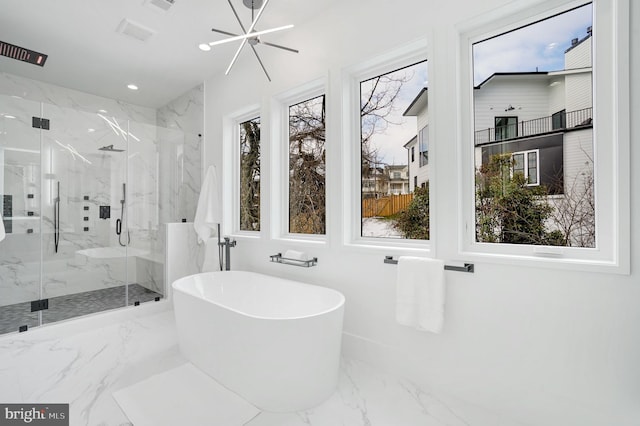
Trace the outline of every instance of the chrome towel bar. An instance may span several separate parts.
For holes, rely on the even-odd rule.
[[[470,263],[464,263],[464,266],[444,265],[444,270],[463,272],[474,273],[474,264]],[[385,256],[384,263],[389,264],[397,264],[399,260],[393,259],[393,256]]]
[[[319,260],[315,257],[309,260],[304,260],[287,258],[283,257],[281,253],[279,253],[275,255],[270,255],[271,261],[272,262],[292,265],[296,266],[307,267],[315,266]]]

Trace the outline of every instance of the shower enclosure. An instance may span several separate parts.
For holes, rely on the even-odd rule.
[[[167,167],[168,175],[173,170],[167,162],[180,160],[162,153],[162,149],[170,149],[175,155],[184,139],[182,132],[114,117],[105,111],[87,112],[0,95],[0,202],[5,238],[0,241],[0,333],[23,330],[30,327],[114,308],[162,299],[165,293],[164,272],[164,240],[161,223],[161,198],[174,196],[161,188],[160,166]]]

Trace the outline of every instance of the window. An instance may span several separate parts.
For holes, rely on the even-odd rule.
[[[428,215],[428,196],[417,197],[413,194],[407,194],[411,177],[405,174],[408,167],[406,150],[418,133],[418,123],[427,121],[427,91],[424,86],[427,80],[427,68],[426,60],[412,65],[407,66],[369,78],[360,81],[360,101],[358,108],[360,115],[360,163],[361,237],[406,239],[428,239],[429,220]],[[411,146],[411,161],[415,161],[415,146]],[[372,181],[376,183],[374,192],[367,184]],[[392,172],[379,173],[384,169]]]
[[[595,201],[593,187],[593,132],[591,126],[572,129],[559,136],[548,136],[550,122],[553,129],[563,129],[566,116],[580,115],[581,119],[592,110],[591,62],[592,28],[592,5],[588,4],[548,16],[544,19],[473,43],[474,106],[476,133],[486,128],[486,119],[492,111],[505,105],[504,112],[517,110],[519,115],[502,115],[494,117],[495,138],[483,142],[477,149],[481,153],[482,164],[476,164],[476,241],[486,243],[595,247]],[[540,179],[540,151],[560,161],[555,169],[545,168],[544,183]],[[505,45],[524,46],[502,54],[500,62],[495,61],[494,50]],[[539,54],[534,54],[526,47],[529,43],[538,44]],[[563,110],[549,117],[548,111],[557,108],[558,103],[563,103]],[[558,188],[557,182],[563,183],[565,188]]]
[[[240,144],[240,198],[239,203],[240,225],[239,229],[242,231],[260,231],[260,118],[255,118],[239,124]]]
[[[411,149],[411,162],[415,162],[415,146],[412,146]]]
[[[324,94],[288,107],[289,109],[289,232],[301,234],[318,234],[322,235],[326,234],[325,187],[325,119],[326,115]]]
[[[553,130],[560,129],[564,129],[566,126],[566,110],[562,109],[564,110],[557,112],[552,115],[552,128]]]
[[[425,126],[419,131],[418,136],[419,145],[420,153],[420,161],[419,165],[422,167],[428,165],[428,160],[429,158],[428,153],[429,147],[428,130],[428,126]]]
[[[630,245],[629,184],[629,60],[616,52],[629,48],[628,0],[588,2],[557,0],[552,2],[533,2],[479,17],[460,25],[461,87],[460,100],[463,113],[461,117],[462,136],[459,140],[463,184],[460,202],[462,206],[460,254],[466,257],[528,265],[629,274]],[[499,109],[517,111],[519,132],[517,139],[497,140],[491,133]],[[535,157],[522,155],[521,174],[529,173],[530,181],[537,167],[537,187],[513,180],[511,153],[539,150]],[[551,172],[557,173],[563,186],[557,192],[548,191]],[[563,167],[553,170],[548,166],[561,158]]]
[[[519,174],[524,178],[526,185],[531,186],[539,185],[539,179],[538,150],[533,151],[512,153],[512,176]]]
[[[518,117],[495,117],[495,141],[514,138],[518,136],[517,127]]]
[[[417,176],[414,176],[414,189],[418,187],[418,180]]]

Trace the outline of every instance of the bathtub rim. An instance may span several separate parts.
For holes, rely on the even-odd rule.
[[[202,272],[179,278],[171,283],[172,295],[171,294],[172,303],[175,303],[175,296],[174,292],[177,291],[192,298],[202,300],[203,302],[212,304],[224,309],[246,317],[262,320],[275,321],[286,321],[306,319],[326,315],[344,308],[346,299],[343,293],[337,290],[327,287],[272,275],[259,272],[239,270],[231,271],[232,272],[240,272],[264,276],[281,280],[303,286],[319,287],[325,291],[335,293],[339,298],[338,303],[330,308],[307,315],[300,315],[276,318],[267,316],[256,315],[235,309],[220,303],[214,300],[203,298],[184,289],[179,287],[181,282],[185,282],[195,276],[208,275],[213,275],[222,274],[229,271],[220,271]]]

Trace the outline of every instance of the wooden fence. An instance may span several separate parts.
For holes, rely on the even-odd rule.
[[[406,209],[413,198],[413,193],[407,194],[392,195],[376,199],[372,198],[367,198],[362,200],[362,217],[385,217],[390,216]]]

